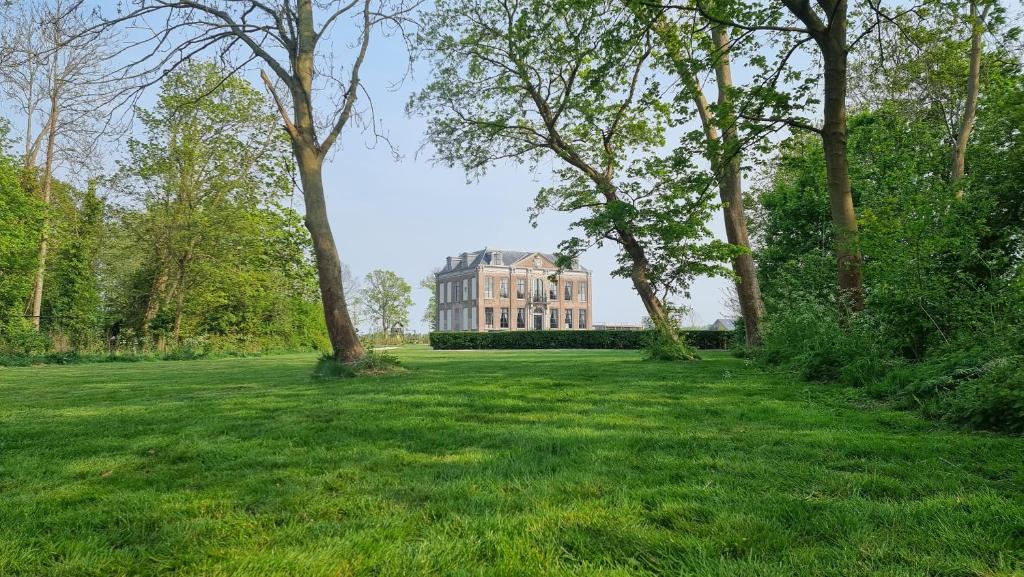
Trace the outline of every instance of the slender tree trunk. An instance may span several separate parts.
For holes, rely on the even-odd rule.
[[[328,218],[322,180],[322,162],[314,151],[301,148],[295,144],[305,204],[305,224],[312,237],[322,303],[329,336],[335,356],[339,361],[350,362],[360,359],[365,354],[351,319],[345,299],[342,278],[342,266]]]
[[[37,258],[37,266],[30,303],[30,313],[33,326],[36,331],[40,331],[41,319],[41,308],[48,251],[49,229],[49,208],[51,199],[52,179],[56,135],[59,110],[56,95],[51,95],[50,115],[48,120],[47,131],[46,159],[44,165],[40,193],[44,206],[44,213],[41,225],[41,235]]]
[[[141,333],[144,340],[148,339],[150,332],[150,326],[159,313],[161,300],[168,281],[167,275],[161,265],[154,277],[147,300],[146,308],[143,315]]]
[[[760,327],[764,309],[755,263],[751,252],[743,199],[739,135],[736,129],[736,118],[729,92],[733,87],[729,51],[729,39],[726,31],[720,27],[713,27],[712,38],[718,53],[715,69],[718,88],[719,111],[722,128],[721,144],[717,146],[713,124],[706,124],[709,157],[717,175],[727,238],[729,243],[745,250],[731,261],[733,270],[737,277],[736,288],[745,328],[747,346],[759,346],[761,341]]]
[[[186,254],[182,256],[178,263],[178,272],[175,287],[175,315],[173,325],[173,337],[175,344],[180,344],[180,329],[183,310],[183,306],[187,289],[186,285],[187,281],[187,271],[191,255],[191,248]]]
[[[832,23],[832,34],[819,42],[824,60],[824,119],[822,129],[822,138],[826,164],[827,182],[835,240],[838,270],[837,283],[844,310],[858,311],[864,308],[864,297],[858,225],[853,203],[847,149],[846,95],[847,91],[847,58],[845,38],[845,13],[842,18],[836,18]]]
[[[648,278],[648,262],[642,246],[631,233],[622,229],[617,229],[621,245],[632,261],[631,278],[633,285],[645,307],[652,322],[656,327],[671,326],[667,311],[663,303],[656,293]],[[672,330],[671,335],[676,338],[676,333]]]
[[[305,208],[305,224],[311,235],[327,329],[335,358],[343,362],[352,362],[363,357],[365,352],[359,340],[345,300],[342,273],[342,266],[328,218],[322,176],[323,159],[333,140],[329,138],[326,144],[318,141],[312,103],[316,36],[313,18],[313,0],[296,0],[295,24],[297,38],[296,49],[291,58],[293,74],[287,84],[292,96],[293,120],[289,121],[283,105],[277,97],[268,78],[263,78],[275,98],[291,140],[301,179]],[[351,105],[359,88],[357,73],[370,36],[366,29],[360,56],[353,67]],[[338,126],[345,126],[349,109],[342,111]],[[364,13],[364,25],[369,27],[369,11]]]
[[[982,49],[982,35],[984,31],[984,22],[987,15],[988,5],[979,16],[977,3],[971,0],[970,5],[971,29],[971,45],[969,57],[969,67],[965,107],[960,126],[952,151],[952,164],[950,181],[954,186],[956,199],[960,201],[963,197],[963,189],[959,182],[965,174],[965,157],[968,144],[975,122],[979,92]]]
[[[663,14],[658,14],[650,24],[675,69],[676,74],[690,92],[701,121],[705,136],[705,153],[718,182],[728,243],[746,250],[732,260],[732,267],[737,279],[735,285],[744,322],[747,346],[760,345],[760,324],[765,312],[755,265],[750,249],[742,191],[740,143],[735,124],[735,114],[729,92],[732,86],[728,33],[718,25],[712,29],[712,39],[717,50],[715,64],[720,120],[724,128],[720,138],[713,113],[683,49],[679,30],[671,24]],[[627,6],[640,21],[647,22],[650,16],[647,6],[634,0],[624,0]]]

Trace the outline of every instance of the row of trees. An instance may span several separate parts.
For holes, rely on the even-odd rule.
[[[941,110],[948,159],[939,170],[953,200],[970,202],[967,162],[989,55],[1013,62],[1013,51],[1004,44],[986,52],[985,38],[1016,38],[996,0],[953,2],[932,0],[913,6],[850,5],[844,0],[753,2],[734,0],[666,4],[626,0],[439,0],[420,18],[415,35],[409,29],[416,3],[404,0],[312,1],[137,0],[129,10],[107,14],[72,37],[93,39],[133,25],[126,66],[107,76],[143,87],[188,62],[193,54],[215,51],[229,75],[256,62],[285,131],[303,193],[305,223],[311,237],[321,302],[335,356],[350,361],[363,354],[346,301],[340,258],[327,220],[322,167],[341,135],[354,128],[376,132],[376,124],[361,80],[361,71],[371,45],[388,36],[404,39],[431,68],[431,81],[410,100],[409,110],[429,118],[428,137],[440,160],[478,174],[500,160],[555,167],[555,183],[536,194],[533,218],[548,209],[577,213],[576,234],[560,246],[566,263],[591,246],[612,243],[619,249],[618,275],[629,278],[655,324],[668,326],[670,298],[686,295],[696,275],[731,275],[735,280],[749,345],[759,344],[767,303],[754,262],[769,244],[752,251],[742,181],[744,167],[775,159],[781,131],[810,135],[820,143],[829,223],[827,252],[835,275],[828,298],[840,318],[860,313],[871,300],[864,276],[864,245],[849,148],[848,109],[852,74],[866,71],[853,86],[863,93],[862,108],[875,109],[890,99],[918,100]],[[719,207],[724,213],[728,243],[714,240],[706,224]]]
[[[323,345],[324,332],[308,238],[300,226],[301,218],[292,207],[291,158],[274,113],[260,93],[240,78],[224,78],[223,70],[211,64],[194,64],[166,78],[154,109],[136,109],[143,137],[129,140],[127,156],[113,175],[89,179],[84,190],[35,170],[34,165],[5,154],[2,193],[6,210],[2,214],[4,237],[4,290],[0,298],[6,347],[30,353],[46,347],[85,350],[118,345],[129,348],[178,346],[197,336],[218,341],[201,345],[248,349]],[[49,187],[47,195],[37,192],[40,186]]]

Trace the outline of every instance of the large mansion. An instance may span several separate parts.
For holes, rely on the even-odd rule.
[[[484,249],[473,252],[464,252],[459,256],[449,256],[444,268],[436,274],[436,285],[438,309],[438,331],[586,330],[591,328],[592,314],[591,272],[575,263],[572,269],[559,272],[552,255],[545,253]]]

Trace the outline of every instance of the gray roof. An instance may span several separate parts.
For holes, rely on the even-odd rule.
[[[725,330],[730,331],[735,329],[735,321],[728,319],[723,319],[719,318],[707,328],[710,330]]]
[[[444,268],[437,273],[440,274],[477,267],[483,265],[491,265],[493,253],[501,252],[503,266],[508,266],[533,254],[538,254],[554,263],[556,259],[554,254],[535,251],[528,251],[506,250],[486,247],[480,250],[467,252],[465,262],[462,261],[462,254],[450,257],[453,261],[451,266],[446,262]],[[589,270],[577,264],[577,266],[569,270],[589,272]]]

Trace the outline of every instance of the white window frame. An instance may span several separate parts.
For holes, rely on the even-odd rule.
[[[461,330],[469,330],[469,308],[462,308]]]
[[[587,285],[588,283],[584,281],[580,281],[578,284],[578,302],[587,302]]]
[[[584,308],[579,309],[579,313],[578,324],[577,329],[586,329],[587,325],[587,316],[585,307]]]
[[[484,298],[489,299],[493,299],[493,278],[494,277],[490,276],[485,277],[484,292]]]
[[[477,308],[470,308],[470,330],[478,330]]]
[[[445,300],[448,304],[452,302],[452,283],[453,282],[449,281],[446,284],[446,296]]]
[[[470,280],[470,299],[474,301],[477,300],[477,289],[478,279],[474,278]]]
[[[573,280],[563,280],[563,289],[568,289],[568,298],[563,299],[571,303],[573,299]]]
[[[462,282],[462,299],[464,303],[469,297],[469,280],[465,278]]]

